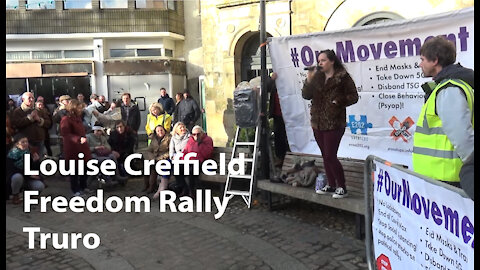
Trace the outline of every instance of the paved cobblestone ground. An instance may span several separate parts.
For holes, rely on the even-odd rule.
[[[51,210],[46,213],[40,213],[39,207],[34,207],[31,213],[24,213],[22,207],[7,202],[6,209],[7,216],[6,237],[6,269],[212,269],[367,269],[364,242],[354,238],[355,219],[353,214],[298,200],[293,201],[280,210],[269,212],[265,202],[259,193],[252,208],[248,209],[239,197],[231,200],[225,213],[219,220],[215,220],[212,213],[160,213],[156,202],[152,202],[151,212],[133,213],[120,212],[116,213],[56,213]],[[49,240],[47,249],[39,249],[38,238],[34,250],[28,250],[28,235],[22,231],[22,227],[40,227],[42,232],[77,232],[85,234],[92,232],[97,233],[101,240],[101,244],[96,250],[89,250],[83,247],[73,250],[55,250]],[[127,196],[141,195],[142,180],[137,178],[129,181],[126,186],[105,190],[105,197],[116,195],[120,197]],[[42,195],[70,197],[68,181],[57,177],[46,180],[49,186]],[[207,184],[202,187],[211,189],[217,197],[220,193],[217,185]]]
[[[53,249],[43,250],[38,249],[34,250],[29,250],[27,237],[8,231],[6,233],[6,247],[7,251],[6,256],[6,269],[29,269],[33,268],[38,269],[85,269],[83,270],[94,269],[91,265],[81,258],[63,251]],[[39,246],[39,241],[36,241],[36,245]]]
[[[213,213],[159,213],[157,202],[152,202],[151,213],[70,213],[39,212],[39,207],[34,207],[31,213],[24,213],[21,206],[17,206],[7,203],[7,269],[102,269],[118,268],[123,269],[311,269],[366,269],[364,243],[354,238],[354,216],[344,212],[296,200],[281,210],[269,212],[261,196],[257,196],[258,202],[249,210],[240,198],[234,198],[230,203],[223,217],[216,221],[213,217]],[[55,250],[50,243],[46,250],[39,249],[38,239],[34,250],[28,250],[27,233],[22,232],[23,226],[39,226],[43,232],[79,232],[85,234],[92,232],[97,233],[101,240],[101,249],[80,251],[72,250]],[[140,179],[131,179],[125,188],[120,187],[105,191],[105,197],[115,195],[120,197],[138,195],[142,184]],[[42,195],[69,196],[69,183],[61,178],[48,179],[49,186]],[[205,186],[212,189],[216,186]]]

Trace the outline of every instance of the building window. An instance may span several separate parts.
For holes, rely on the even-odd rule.
[[[176,4],[175,0],[165,0],[165,1],[167,4],[167,8],[173,10],[177,9],[176,8]]]
[[[41,65],[42,73],[47,74],[69,73],[81,73],[83,72],[91,74],[92,72],[92,63],[71,63],[69,64],[43,64]]]
[[[55,9],[55,1],[53,0],[27,0],[26,7],[27,10],[44,9]]]
[[[111,49],[110,52],[110,57],[135,57],[135,50],[133,49]]]
[[[165,8],[164,1],[165,0],[136,0],[136,8],[157,8],[161,9]]]
[[[110,57],[114,58],[119,57],[117,58],[126,57],[157,57],[162,56],[161,49],[111,49],[110,52]],[[174,51],[170,50],[171,57],[173,56],[173,52]]]
[[[64,57],[67,58],[93,58],[93,51],[91,50],[67,50],[65,51],[64,52]]]
[[[26,51],[12,51],[6,52],[6,60],[14,61],[17,60],[45,59],[60,59],[83,58],[93,58],[93,50],[66,50],[64,51],[32,51],[34,52]]]
[[[13,10],[18,9],[19,5],[19,0],[6,0],[6,9],[9,10]]]
[[[28,51],[16,51],[12,52],[6,52],[6,60],[27,60],[31,58],[30,56],[30,52]]]
[[[353,25],[353,27],[357,27],[376,24],[380,24],[391,21],[396,20],[400,20],[404,18],[395,13],[391,12],[381,11],[383,12],[375,12],[365,16],[358,21]]]
[[[169,57],[173,57],[173,50],[169,49],[165,49],[165,56]]]
[[[144,56],[161,56],[161,50],[159,49],[137,49],[137,56],[141,57]]]
[[[64,0],[64,9],[91,9],[92,7],[92,0]]]
[[[100,8],[104,9],[113,8],[128,8],[128,0],[100,0]]]
[[[62,57],[62,51],[34,51],[32,54],[32,58],[35,59],[61,59]]]
[[[166,9],[170,9],[175,10],[175,0],[135,0],[136,4],[136,8],[151,8]]]

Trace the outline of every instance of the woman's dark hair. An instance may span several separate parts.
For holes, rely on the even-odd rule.
[[[164,126],[162,125],[157,125],[154,129],[153,136],[154,138],[158,138],[158,136],[156,132],[156,130],[159,126],[160,127],[164,130],[165,134],[167,134],[167,132]]]
[[[338,57],[336,55],[334,51],[329,49],[325,50],[321,50],[319,54],[320,54],[324,53],[330,61],[334,62],[333,68],[334,66],[335,71],[339,71],[346,70],[345,67]]]

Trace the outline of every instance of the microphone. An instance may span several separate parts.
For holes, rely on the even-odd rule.
[[[319,66],[307,66],[309,67],[304,67],[304,70],[312,71],[315,70],[321,70],[321,67]]]

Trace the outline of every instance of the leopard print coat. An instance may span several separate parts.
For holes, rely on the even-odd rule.
[[[354,81],[348,73],[344,70],[333,73],[335,74],[331,77],[327,81],[323,72],[316,72],[310,83],[305,81],[302,91],[302,97],[308,100],[312,100],[310,114],[311,112],[311,124],[313,128],[320,130],[333,130],[347,127],[346,126],[346,107],[356,103],[358,100],[358,95]],[[336,104],[332,103],[335,99]]]

